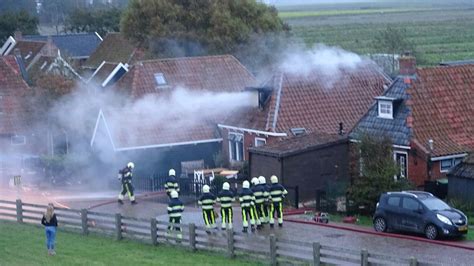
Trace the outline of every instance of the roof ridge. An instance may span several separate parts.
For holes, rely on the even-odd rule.
[[[156,62],[163,61],[169,61],[188,60],[193,60],[207,58],[216,58],[223,57],[221,58],[230,57],[234,57],[230,54],[225,54],[221,55],[210,55],[198,56],[178,57],[172,58],[174,57],[164,58],[160,58],[144,60],[140,60],[137,62],[146,63]]]

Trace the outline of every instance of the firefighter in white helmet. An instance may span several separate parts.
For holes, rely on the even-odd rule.
[[[271,182],[272,184],[270,188],[271,211],[270,212],[270,225],[273,229],[275,215],[276,217],[277,215],[279,227],[280,226],[281,228],[283,224],[283,200],[285,196],[286,196],[288,192],[287,191],[282,185],[278,183],[278,178],[276,175],[272,175],[271,178]]]
[[[259,186],[259,182],[257,177],[253,177],[251,180],[251,189],[255,198],[255,203],[253,206],[253,212],[254,212],[257,229],[260,229],[261,227],[261,215],[257,209],[257,197],[260,197],[263,192],[261,191],[261,187]]]
[[[227,228],[232,229],[233,223],[233,216],[232,203],[234,200],[234,195],[232,191],[230,191],[230,185],[228,182],[224,182],[222,188],[222,190],[218,195],[217,201],[220,202],[221,209],[221,213],[222,225],[220,229],[225,230],[227,224],[228,226]]]
[[[128,193],[131,204],[136,204],[136,202],[134,194],[134,188],[132,184],[132,171],[134,168],[134,164],[133,162],[129,162],[125,168],[119,171],[118,178],[120,182],[121,180],[122,189],[118,197],[118,202],[123,205],[123,200],[125,195]]]
[[[169,172],[168,178],[166,179],[165,186],[165,190],[169,198],[171,198],[171,191],[175,190],[176,191],[179,193],[180,192],[179,185],[176,179],[176,173],[174,169],[170,169]]]
[[[184,211],[184,206],[180,199],[179,198],[179,194],[177,191],[173,190],[170,193],[170,199],[167,210],[168,210],[169,220],[170,225],[168,226],[168,230],[167,235],[170,236],[174,230],[175,231],[177,232],[177,238],[180,239],[182,238],[182,229],[179,224],[181,223],[182,212]]]
[[[251,227],[252,231],[255,231],[255,216],[254,212],[255,198],[253,194],[252,190],[250,190],[250,184],[247,180],[245,181],[244,181],[242,185],[242,189],[239,195],[239,199],[241,207],[242,212],[243,232],[247,234],[249,224],[249,220]]]
[[[214,205],[216,201],[216,196],[212,193],[210,192],[210,188],[208,185],[204,185],[202,189],[203,194],[201,196],[198,201],[198,203],[202,208],[203,217],[206,227],[209,229],[213,228],[214,230],[216,227],[215,220]]]
[[[259,205],[261,221],[262,225],[267,223],[269,222],[270,210],[271,210],[270,205],[270,200],[269,202],[270,197],[269,192],[271,187],[266,184],[266,180],[264,176],[259,176],[258,181],[259,179],[259,185],[257,186],[260,186],[263,193],[262,198],[256,202],[262,203]]]

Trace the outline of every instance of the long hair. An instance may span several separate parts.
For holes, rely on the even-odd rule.
[[[44,215],[47,222],[49,223],[52,218],[54,214],[54,205],[51,203],[49,203],[47,207],[46,211]]]

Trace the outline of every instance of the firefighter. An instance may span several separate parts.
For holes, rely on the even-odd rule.
[[[177,232],[177,238],[180,239],[182,238],[182,230],[180,226],[182,213],[184,210],[184,206],[180,199],[178,198],[179,194],[176,190],[172,190],[170,193],[170,199],[167,210],[168,212],[170,225],[168,227],[167,237],[171,235],[173,230]]]
[[[266,184],[266,180],[264,176],[259,176],[259,186],[260,186],[263,193],[263,200],[260,206],[260,208],[262,224],[267,224],[269,221],[271,207],[270,206],[270,197],[269,193],[270,187]]]
[[[271,209],[270,216],[270,225],[273,229],[274,224],[274,220],[275,214],[278,218],[278,223],[281,228],[283,225],[283,200],[285,196],[286,196],[288,192],[287,191],[282,185],[278,183],[278,178],[276,175],[272,175],[271,178],[271,182],[272,184],[270,188]]]
[[[216,229],[214,207],[214,205],[216,201],[216,196],[210,192],[210,188],[208,185],[204,185],[202,189],[203,194],[201,196],[198,202],[198,204],[202,207],[203,217],[205,224],[208,229]]]
[[[170,169],[169,172],[169,176],[166,181],[165,184],[165,190],[169,198],[171,199],[171,191],[175,190],[176,191],[179,193],[180,192],[179,187],[179,185],[176,179],[176,173],[174,169]]]
[[[263,191],[262,193],[261,188],[259,185],[259,181],[257,177],[253,177],[251,180],[252,187],[251,189],[253,193],[255,199],[255,203],[253,207],[257,229],[259,229],[262,227],[261,222],[261,214],[257,208],[257,199],[258,197],[262,197],[263,199]]]
[[[122,185],[122,189],[121,192],[118,197],[118,202],[123,205],[123,200],[125,195],[128,193],[131,204],[136,204],[136,202],[134,194],[134,188],[132,184],[132,171],[134,167],[134,163],[133,162],[129,162],[125,168],[121,170],[119,170],[118,178]]]
[[[232,207],[232,203],[234,200],[234,196],[233,192],[230,191],[230,185],[228,182],[224,182],[223,185],[222,190],[218,195],[217,201],[220,202],[221,210],[221,214],[222,224],[221,229],[224,230],[226,229],[226,225],[227,223],[229,229],[232,229],[233,213]]]
[[[242,212],[243,232],[247,234],[249,223],[250,220],[251,229],[253,233],[255,230],[255,216],[254,212],[255,198],[253,194],[253,192],[250,188],[250,184],[247,180],[245,181],[244,181],[242,185],[242,189],[239,195],[239,199]]]

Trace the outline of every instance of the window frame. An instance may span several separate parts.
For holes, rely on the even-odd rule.
[[[388,119],[393,119],[393,102],[388,100],[378,100],[378,117]],[[382,107],[383,105],[387,105],[385,106],[390,108],[386,108],[388,112],[382,112],[383,108]]]
[[[414,211],[421,210],[423,207],[421,203],[416,199],[411,197],[403,197],[402,204],[401,202],[401,207],[403,210]],[[416,209],[406,208],[405,207],[405,201],[408,201],[406,200],[411,200],[417,203],[418,207]]]
[[[266,138],[256,137],[255,136],[254,146],[256,147],[260,147],[266,144]],[[258,143],[257,145],[258,141],[262,141],[263,143],[263,145],[258,145]]]
[[[453,158],[441,160],[439,161],[440,173],[446,173],[454,167],[463,161],[464,157],[455,157],[457,158]],[[449,168],[445,168],[442,166],[443,162],[447,162],[445,161],[450,161],[451,163]]]
[[[402,151],[394,151],[394,160],[397,164],[398,172],[398,174],[394,176],[395,180],[408,179],[409,174],[408,159],[408,152]],[[399,167],[397,159],[397,155],[404,155],[405,159],[405,169],[406,175],[403,177],[400,175],[401,171],[400,167]]]
[[[168,83],[164,75],[164,73],[160,72],[158,73],[154,73],[154,77],[155,81],[157,87],[161,87],[169,85],[168,84]],[[164,83],[162,83],[158,81],[157,76],[161,78]]]
[[[229,157],[230,161],[243,161],[245,160],[244,143],[244,134],[235,132],[230,132],[228,133]],[[234,141],[235,137],[233,138],[230,136],[233,135],[241,137],[241,141]],[[233,155],[233,151],[235,151],[236,155],[234,159]],[[240,150],[239,143],[243,146]]]

